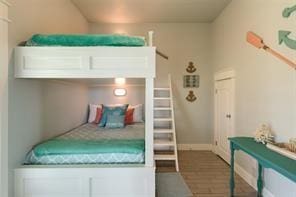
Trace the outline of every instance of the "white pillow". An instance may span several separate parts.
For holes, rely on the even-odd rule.
[[[130,108],[134,108],[133,119],[133,120],[135,123],[139,123],[143,122],[143,104],[137,104],[139,105],[130,106]]]
[[[95,121],[97,112],[97,108],[102,108],[102,105],[90,104],[89,105],[89,110],[88,123],[93,123]]]

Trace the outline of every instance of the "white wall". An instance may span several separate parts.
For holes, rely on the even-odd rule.
[[[90,24],[90,33],[125,33],[133,35],[140,35],[145,36],[149,30],[153,30],[155,34],[154,42],[158,49],[169,56],[169,61],[157,56],[157,77],[156,84],[160,86],[167,86],[167,74],[171,73],[172,75],[175,104],[177,140],[179,144],[208,144],[212,143],[212,137],[213,133],[212,124],[212,86],[211,79],[212,73],[210,63],[210,24],[185,23],[169,23],[155,24]],[[195,90],[198,97],[198,101],[191,103],[187,102],[185,99],[189,91],[183,88],[183,74],[187,74],[185,70],[189,61],[193,61],[198,67],[197,74],[201,76],[200,88]]]
[[[43,88],[43,130],[42,128],[43,133],[42,137],[45,139],[51,138],[79,126],[87,121],[88,103],[88,90],[87,86],[78,84],[59,81],[48,81],[44,83]]]
[[[9,85],[9,99],[8,103],[9,117],[8,130],[9,158],[8,162],[9,168],[9,197],[13,197],[13,169],[21,165],[28,150],[35,144],[41,141],[45,137],[43,131],[44,127],[44,123],[49,123],[44,118],[44,109],[50,108],[46,105],[44,107],[44,95],[50,95],[54,102],[55,101],[76,96],[79,91],[67,93],[67,89],[64,93],[58,92],[52,92],[49,85],[39,80],[19,79],[15,79],[13,75],[13,49],[19,43],[28,39],[33,33],[84,33],[88,31],[88,24],[77,9],[72,4],[69,0],[45,0],[41,1],[37,0],[9,0],[12,4],[9,15],[12,22],[9,28],[9,39],[10,57],[8,87]],[[51,106],[50,101],[45,99],[46,104]],[[64,127],[69,127],[72,125],[68,124]],[[47,130],[51,130],[47,124]],[[73,104],[69,101],[67,105]],[[49,112],[47,116],[52,117]],[[63,94],[64,98],[59,95]],[[52,128],[58,129],[56,126]],[[69,106],[64,108],[69,109]]]
[[[145,87],[143,86],[127,86],[123,87],[127,90],[127,95],[125,96],[120,97],[114,96],[114,90],[117,86],[98,86],[96,87],[89,87],[89,91],[88,94],[89,98],[89,103],[98,104],[129,104],[133,105],[140,104],[144,104],[145,102]]]
[[[215,21],[212,25],[212,52],[214,71],[218,71],[229,67],[234,68],[237,74],[236,104],[236,135],[252,136],[256,128],[263,122],[269,123],[277,137],[277,140],[285,141],[292,137],[296,137],[296,75],[295,71],[281,61],[263,51],[255,48],[246,42],[246,32],[251,30],[263,37],[266,43],[271,47],[281,52],[296,61],[295,55],[296,51],[289,49],[283,45],[278,46],[278,30],[287,30],[291,31],[295,30],[296,19],[295,14],[289,19],[282,18],[282,10],[287,7],[295,5],[295,1],[291,0],[254,0],[250,1],[242,0],[234,0]],[[273,171],[265,170],[264,179],[266,188],[277,197],[294,197],[296,193],[296,185],[287,179]],[[237,160],[238,164],[254,176],[256,176],[256,167],[246,155],[239,153]]]

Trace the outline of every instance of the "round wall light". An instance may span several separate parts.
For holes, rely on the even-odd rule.
[[[122,88],[118,88],[114,89],[114,95],[117,96],[125,96],[127,93],[126,89]]]

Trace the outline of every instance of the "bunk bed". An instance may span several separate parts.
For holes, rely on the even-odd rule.
[[[113,197],[117,196],[126,197],[151,197],[155,196],[155,169],[153,155],[153,95],[155,72],[155,59],[156,49],[152,45],[153,32],[149,32],[149,42],[144,46],[140,39],[136,39],[136,42],[129,45],[129,42],[121,44],[105,43],[101,47],[99,43],[94,47],[87,36],[83,38],[89,44],[77,44],[73,47],[66,41],[60,45],[54,42],[47,43],[43,43],[42,36],[37,36],[37,40],[31,39],[28,46],[20,46],[15,48],[15,77],[18,78],[62,79],[67,78],[114,78],[118,77],[131,78],[145,78],[145,121],[141,126],[144,130],[142,138],[144,138],[143,153],[139,152],[138,159],[133,162],[99,162],[95,164],[71,164],[71,162],[63,164],[52,165],[40,161],[36,161],[38,165],[31,165],[32,160],[19,168],[15,170],[15,197],[32,196],[96,196]],[[81,131],[75,130],[68,133],[68,137],[75,136],[74,134]],[[32,153],[28,156],[34,160]],[[88,123],[85,127],[91,127]],[[67,137],[67,133],[61,137]]]

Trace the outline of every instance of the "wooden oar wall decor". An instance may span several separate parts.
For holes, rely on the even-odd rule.
[[[293,68],[296,69],[296,63],[290,60],[281,54],[272,49],[264,43],[263,39],[254,33],[250,31],[247,34],[247,42],[259,49],[263,49],[276,57],[280,59],[289,65]]]

